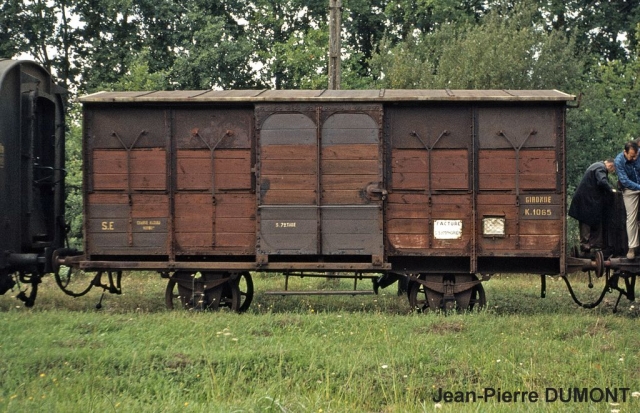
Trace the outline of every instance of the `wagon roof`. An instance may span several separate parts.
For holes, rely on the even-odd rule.
[[[414,89],[347,90],[211,90],[165,91],[111,92],[100,92],[78,98],[81,103],[91,103],[168,102],[277,102],[294,100],[304,102],[387,102],[410,101],[568,101],[575,100],[575,96],[556,90],[456,90],[442,89],[436,90]]]

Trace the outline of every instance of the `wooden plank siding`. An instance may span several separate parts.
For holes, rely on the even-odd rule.
[[[386,212],[387,238],[393,249],[393,254],[426,255],[432,255],[455,254],[459,256],[469,255],[473,231],[471,202],[472,198],[470,194],[445,194],[433,195],[431,206],[427,195],[419,193],[408,193],[394,192],[389,195]],[[434,239],[432,226],[434,219],[451,220],[462,220],[462,235],[460,239]]]
[[[382,188],[382,171],[380,126],[370,114],[362,113],[353,108],[336,111],[326,107],[296,112],[294,107],[281,114],[277,105],[262,108],[265,117],[260,130],[259,184],[260,194],[260,253],[267,255],[300,255],[357,254],[383,256],[381,199],[373,200],[367,190],[370,185]],[[372,105],[366,110],[380,111],[381,107]]]
[[[153,255],[161,255],[168,254],[169,246],[168,242],[169,236],[169,203],[167,195],[151,194],[132,194],[130,200],[128,194],[118,193],[103,193],[98,192],[88,195],[87,220],[86,227],[91,253],[97,255],[126,254]]]
[[[92,255],[252,255],[255,251],[255,196],[253,172],[252,110],[191,110],[160,108],[148,108],[127,114],[122,111],[99,111],[93,118],[89,118],[88,130],[90,134],[87,147],[91,156],[88,170],[92,190],[86,200],[87,224],[87,251]],[[147,125],[148,130],[140,132],[134,128],[129,132],[117,124],[124,119],[132,124],[139,123]],[[113,133],[108,132],[109,125],[117,125],[122,129]]]
[[[397,149],[392,152],[391,164],[393,188],[397,190],[429,190],[429,158],[427,149]],[[469,189],[468,150],[462,149],[434,149],[431,157],[433,164],[431,170],[431,184],[433,190],[460,190]]]
[[[162,148],[152,148],[148,149],[132,149],[129,154],[124,150],[101,150],[97,149],[93,151],[93,186],[95,190],[116,190],[127,191],[130,179],[131,190],[155,190],[159,191],[167,189],[166,160],[166,151]],[[126,170],[129,163],[130,173]],[[128,162],[126,156],[130,157]]]
[[[237,262],[271,255],[280,257],[265,262],[313,260],[332,255],[335,262],[359,256],[355,261],[399,263],[403,256],[428,267],[431,257],[459,258],[461,268],[481,272],[478,257],[488,262],[494,257],[563,257],[565,225],[563,109],[559,105],[468,102],[331,102],[273,101],[239,105],[232,103],[205,105],[157,103],[139,107],[91,108],[86,119],[85,169],[86,252],[90,256],[165,256],[172,260],[192,261],[192,257],[221,262],[227,254]],[[505,236],[484,236],[482,225],[484,217],[504,217]],[[524,195],[551,200],[542,204],[526,204]],[[448,240],[447,224],[461,230]]]
[[[478,151],[478,174],[479,190],[509,190],[515,188],[516,166],[515,150],[507,149],[483,149]],[[519,162],[520,186],[521,190],[555,190],[557,177],[556,154],[554,150],[521,150]]]
[[[515,195],[503,195],[482,193],[477,196],[477,214],[480,222],[484,216],[505,216],[505,230],[506,236],[503,238],[479,237],[478,244],[478,255],[511,254],[517,250],[541,251],[546,254],[550,251],[556,251],[560,249],[561,236],[563,229],[562,218],[560,214],[553,219],[537,220],[517,219],[520,210],[517,204]]]
[[[305,145],[285,144],[283,145],[265,145],[261,149],[260,169],[261,173],[260,188],[262,192],[262,205],[316,205],[317,169],[317,145]]]

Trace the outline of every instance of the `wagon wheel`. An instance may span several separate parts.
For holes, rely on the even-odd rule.
[[[179,291],[178,292],[177,284],[176,280],[170,278],[167,285],[165,292],[165,304],[167,309],[171,310],[175,309],[174,302],[177,304],[182,298]]]
[[[429,310],[430,308],[435,309],[437,308],[429,306],[429,297],[427,291],[428,289],[423,285],[414,281],[410,283],[407,294],[411,308],[419,312],[423,312]],[[422,274],[417,277],[421,280],[425,280],[426,276]],[[438,303],[441,299],[437,299]]]
[[[251,275],[248,271],[244,271],[239,274],[237,281],[240,297],[240,304],[237,312],[243,312],[247,311],[252,301],[254,292],[254,287]]]
[[[447,295],[445,293],[448,289],[452,290],[457,285],[464,283],[469,283],[476,280],[475,275],[432,275],[427,278],[427,274],[420,274],[419,279],[424,281],[428,280],[434,283],[432,288],[417,282],[410,283],[408,295],[410,306],[417,311],[422,312],[429,310],[454,310],[461,311],[484,307],[486,304],[486,296],[482,284],[477,284],[470,288],[465,290]]]
[[[228,308],[234,312],[240,312],[241,295],[238,283],[231,281],[229,281],[223,285],[221,297],[219,303],[218,308]]]
[[[473,310],[475,308],[479,310],[486,306],[486,296],[484,288],[481,283],[473,287],[469,304],[469,310]]]
[[[205,273],[198,275],[200,273],[186,272],[177,272],[169,279],[165,293],[165,304],[168,309],[181,308],[192,310],[216,310],[220,308],[228,308],[233,311],[240,312],[240,292],[237,282],[227,281],[220,284],[221,279],[226,278],[226,274],[220,273]]]

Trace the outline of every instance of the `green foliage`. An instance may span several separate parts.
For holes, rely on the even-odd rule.
[[[129,70],[120,77],[116,82],[97,85],[96,90],[109,90],[138,91],[164,90],[169,88],[168,77],[165,73],[161,72],[150,73],[149,62],[143,58],[139,58],[130,64]]]
[[[81,113],[80,105],[73,103],[66,121],[67,129],[66,140],[65,144],[66,152],[65,168],[67,172],[65,179],[66,201],[66,218],[67,222],[70,226],[70,231],[68,235],[69,242],[71,247],[82,250],[83,227],[82,177],[83,166],[82,155],[82,134],[80,117]]]
[[[327,49],[317,31],[326,31],[328,0],[251,0],[84,0],[73,2],[66,0],[24,2],[17,0],[6,0],[0,7],[0,55],[9,56],[27,52],[56,73],[64,85],[72,85],[79,91],[94,90],[100,85],[119,82],[143,56],[151,73],[163,73],[168,79],[168,88],[235,87],[260,87],[291,88],[303,84],[317,84],[316,80],[300,80],[306,76],[314,77],[317,71],[326,72],[326,62],[316,57],[305,76],[299,49],[310,47],[310,55],[319,56],[320,47],[325,55]],[[371,77],[370,59],[404,42],[424,43],[427,50],[440,46],[436,38],[425,41],[424,36],[452,27],[457,36],[466,33],[467,43],[460,49],[453,48],[448,55],[453,61],[442,69],[457,68],[456,58],[474,57],[484,51],[493,56],[493,64],[472,68],[462,65],[459,69],[480,73],[500,69],[507,64],[519,66],[511,72],[531,77],[528,64],[546,62],[546,74],[559,76],[566,67],[537,56],[538,51],[528,48],[533,41],[540,46],[539,32],[554,33],[573,39],[574,44],[564,49],[569,54],[578,52],[590,65],[617,60],[626,63],[637,43],[633,33],[640,18],[640,4],[626,0],[595,2],[588,0],[551,1],[533,0],[508,1],[504,0],[343,0],[343,46],[348,83],[360,87],[370,84],[370,80],[358,80],[355,76]],[[498,44],[488,48],[487,39],[473,47],[472,40],[481,41],[486,35],[481,28],[475,32],[470,29],[484,26],[500,36],[505,32],[484,22],[487,14],[505,20],[503,29],[514,30],[516,26],[509,21],[523,9],[530,10],[533,33],[521,27],[511,47],[500,38]],[[525,60],[505,61],[500,53],[516,53],[519,47],[525,55]],[[456,74],[469,84],[489,81],[468,73]],[[496,75],[492,81],[518,83],[517,79]],[[540,74],[539,84],[544,76],[543,66],[533,70]],[[560,45],[563,40],[554,41],[552,35],[550,48]],[[443,56],[442,50],[437,48],[437,56]],[[437,60],[426,66],[439,65]]]
[[[640,138],[640,48],[637,48],[628,62],[612,61],[594,68],[590,73],[590,77],[584,83],[584,96],[579,110],[570,110],[568,118],[568,136],[567,143],[569,153],[576,154],[567,164],[570,187],[575,188],[581,178],[584,171],[592,162],[616,156],[622,149],[626,141]],[[640,26],[636,36],[636,44],[640,37]]]
[[[379,54],[372,59],[383,87],[400,88],[501,89],[574,89],[582,73],[582,63],[575,55],[573,42],[558,32],[547,33],[536,24],[535,12],[527,9],[517,9],[506,15],[493,12],[482,18],[480,24],[456,26],[445,26],[431,33],[409,39],[395,46],[389,42],[385,43]]]
[[[252,75],[252,70],[250,62],[251,52],[251,47],[246,39],[235,37],[222,17],[201,15],[197,12],[190,15],[196,28],[183,51],[179,52],[174,66],[170,68],[172,78],[177,89],[209,89],[214,87],[233,88],[245,88],[255,86]]]
[[[274,46],[275,55],[281,56],[281,63],[284,68],[281,75],[286,78],[286,87],[292,89],[322,89],[327,87],[328,81],[328,77],[326,68],[328,63],[327,46],[329,39],[327,26],[324,24],[317,29],[310,28],[305,32],[294,35],[287,40],[286,43],[281,43]]]
[[[476,23],[484,13],[484,2],[479,0],[442,0],[438,1],[430,0],[392,0],[387,2],[385,9],[385,14],[389,22],[386,33],[394,39],[406,40],[417,35],[432,33],[448,24],[463,25]]]
[[[79,39],[75,38],[70,18],[71,9],[65,0],[60,0],[49,2],[42,0],[27,2],[20,0],[6,0],[0,7],[0,57],[12,57],[21,53],[31,54],[38,61],[51,72],[54,68],[63,86],[68,87],[79,71],[72,61],[78,57],[75,51],[79,44]]]

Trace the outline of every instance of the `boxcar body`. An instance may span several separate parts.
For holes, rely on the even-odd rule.
[[[224,274],[246,271],[327,271],[408,275],[443,284],[443,275],[474,283],[477,275],[497,272],[563,274],[565,270],[565,106],[574,97],[558,91],[450,90],[248,91],[106,92],[80,98],[84,106],[85,254],[79,265],[86,270],[125,270],[144,269],[173,272],[183,277],[199,272]]]

